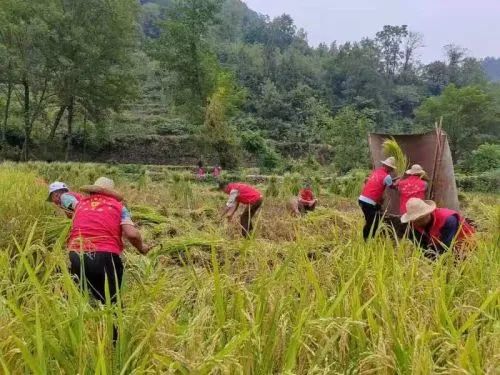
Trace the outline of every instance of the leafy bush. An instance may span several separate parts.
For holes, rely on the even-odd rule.
[[[496,169],[491,171],[476,175],[463,175],[457,174],[456,179],[457,184],[458,188],[464,191],[485,192],[498,192],[500,189],[500,169]]]
[[[500,168],[500,144],[492,144],[486,143],[481,145],[475,150],[471,153],[470,157],[465,163],[465,168],[470,171],[475,173],[479,173],[488,171]]]
[[[156,128],[156,133],[159,135],[182,135],[191,134],[193,130],[192,126],[186,121],[183,119],[175,118],[166,120],[160,124]]]

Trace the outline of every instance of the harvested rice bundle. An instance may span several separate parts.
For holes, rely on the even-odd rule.
[[[402,176],[408,168],[409,166],[408,160],[406,156],[401,148],[394,138],[391,138],[384,141],[383,146],[383,152],[386,157],[394,157],[396,161],[396,171],[399,176]]]

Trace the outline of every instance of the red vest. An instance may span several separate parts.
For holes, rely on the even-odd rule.
[[[410,176],[402,180],[397,183],[397,187],[400,194],[400,213],[401,215],[406,213],[406,204],[409,199],[413,197],[418,198],[423,200],[425,199],[427,183],[418,176]]]
[[[249,185],[242,183],[231,183],[227,185],[225,192],[228,194],[233,190],[238,190],[239,194],[237,198],[237,202],[242,204],[251,205],[257,202],[262,199],[262,195],[260,191],[253,187]]]
[[[446,221],[450,216],[455,215],[458,220],[460,225],[459,230],[454,241],[459,242],[474,234],[475,231],[473,227],[465,221],[458,212],[449,209],[443,208],[437,208],[432,214],[432,226],[427,234],[435,246],[439,244],[441,239],[441,230],[445,224]],[[425,229],[415,226],[415,229],[421,234],[425,233]]]
[[[305,189],[301,189],[299,193],[300,199],[304,201],[312,201],[314,200],[314,196],[312,190],[309,188],[303,188]]]
[[[107,252],[119,254],[123,251],[121,217],[123,206],[121,202],[109,196],[95,194],[81,200],[76,209],[73,220],[68,242],[68,249],[76,251],[88,251]]]
[[[382,203],[383,196],[385,189],[384,179],[390,174],[382,167],[381,167],[374,170],[369,177],[366,182],[364,186],[361,194],[366,197],[374,201],[379,204]]]

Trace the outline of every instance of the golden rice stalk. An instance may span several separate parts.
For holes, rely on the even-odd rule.
[[[384,141],[383,146],[383,152],[386,157],[394,157],[396,161],[396,171],[399,176],[402,176],[408,168],[408,159],[399,145],[393,137]]]

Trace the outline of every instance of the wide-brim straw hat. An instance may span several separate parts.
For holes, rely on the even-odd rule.
[[[80,190],[87,193],[101,194],[105,195],[110,196],[120,201],[123,200],[123,195],[119,192],[115,190],[114,181],[111,179],[104,177],[99,177],[93,185],[86,185],[81,187]]]
[[[409,175],[418,175],[423,176],[427,174],[420,164],[413,164],[410,169],[408,169],[405,173]]]
[[[394,157],[390,157],[380,162],[382,163],[382,164],[387,166],[393,169],[396,169],[396,161]]]
[[[407,212],[401,216],[401,223],[408,223],[419,219],[435,211],[436,207],[436,203],[431,200],[424,200],[417,198],[410,198],[406,204],[406,208]]]

